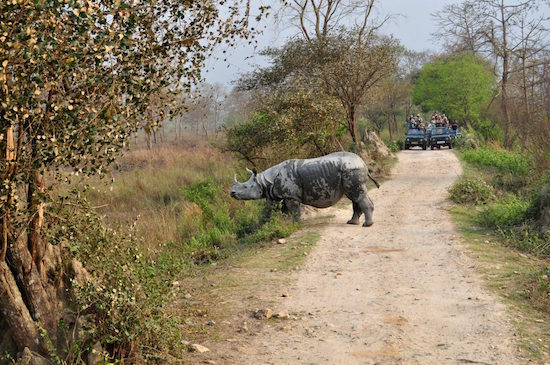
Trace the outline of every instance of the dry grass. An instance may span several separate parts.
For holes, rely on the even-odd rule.
[[[189,142],[179,145],[159,145],[150,150],[143,148],[137,148],[127,152],[118,162],[111,174],[111,179],[92,179],[88,196],[95,206],[101,207],[97,210],[105,216],[105,221],[110,224],[126,224],[135,222],[137,231],[146,241],[153,244],[167,241],[180,242],[195,234],[201,217],[201,210],[196,204],[186,201],[182,194],[182,189],[201,181],[211,180],[216,184],[225,185],[228,197],[234,163],[230,156],[222,153],[205,142]]]

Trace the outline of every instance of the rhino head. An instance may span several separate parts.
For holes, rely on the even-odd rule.
[[[230,194],[234,198],[240,200],[250,200],[259,199],[263,197],[263,191],[262,186],[258,183],[257,178],[257,173],[255,169],[252,171],[248,169],[246,170],[252,174],[249,180],[243,183],[238,182],[235,174],[233,183]]]

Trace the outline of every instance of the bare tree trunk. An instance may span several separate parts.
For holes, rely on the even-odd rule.
[[[207,120],[204,116],[201,125],[202,123],[202,127],[204,134],[205,139],[208,139],[208,133],[207,124]]]
[[[151,148],[151,135],[150,131],[145,130],[146,145],[148,150],[152,149]]]
[[[511,135],[512,131],[512,126],[511,119],[508,107],[508,62],[508,58],[506,55],[503,59],[503,72],[501,82],[501,89],[502,93],[501,102],[501,108],[503,113],[504,123],[504,146],[508,148],[512,146],[512,139]]]
[[[392,123],[394,126],[396,122],[396,117],[395,113],[392,113],[392,118],[389,122],[388,124],[389,134],[390,140],[393,141]]]
[[[530,132],[531,126],[531,113],[529,99],[529,94],[528,90],[529,88],[527,79],[527,75],[526,58],[524,54],[521,60],[522,60],[522,92],[523,96],[525,124],[524,128],[519,128],[523,133],[521,140],[522,149],[525,150],[527,146],[527,140],[528,140],[527,136]]]
[[[39,332],[27,308],[11,271],[5,261],[0,261],[0,305],[3,310],[2,314],[13,337],[14,342],[20,351],[27,347],[33,351],[43,353],[48,351],[43,345]]]
[[[353,144],[357,145],[356,121],[356,112],[355,105],[351,104],[346,107],[348,130],[349,131],[352,138]]]

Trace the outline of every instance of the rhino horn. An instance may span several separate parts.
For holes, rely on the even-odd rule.
[[[238,184],[237,177],[236,178],[236,173],[234,174],[234,178],[233,182],[236,184]]]

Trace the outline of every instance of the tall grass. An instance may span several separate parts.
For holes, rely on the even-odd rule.
[[[236,201],[229,196],[233,173],[239,166],[231,158],[206,144],[180,146],[162,146],[150,151],[140,149],[129,152],[119,162],[109,181],[94,180],[85,194],[102,216],[101,222],[93,213],[84,215],[74,214],[74,222],[68,225],[75,232],[71,251],[92,271],[94,278],[91,285],[80,288],[77,295],[78,307],[93,313],[100,324],[94,338],[106,345],[113,357],[124,358],[137,355],[137,363],[180,356],[185,347],[180,344],[186,327],[183,319],[164,315],[164,307],[171,300],[172,282],[179,280],[194,266],[218,260],[245,245],[249,245],[261,241],[290,235],[298,226],[282,215],[269,212],[264,201]],[[67,212],[67,221],[73,219],[71,214]],[[131,226],[129,231],[122,228]]]
[[[508,151],[493,147],[484,147],[484,148],[464,150],[462,154],[465,161],[469,163],[481,166],[490,167],[494,168],[497,172],[506,173],[511,173],[522,176],[526,176],[532,169],[532,163],[529,157],[521,153]]]
[[[547,176],[535,176],[530,158],[520,153],[510,152],[494,147],[486,147],[475,150],[471,149],[462,150],[459,154],[464,161],[464,176],[459,179],[450,190],[451,197],[457,204],[467,204],[475,225],[488,227],[498,235],[503,245],[547,260],[550,255],[550,232],[542,233],[538,230],[535,220],[537,208],[540,202],[539,190],[541,186],[547,183]],[[522,287],[522,298],[528,306],[547,314],[550,310],[550,266],[541,266],[529,256],[522,255],[534,262],[526,277],[516,279],[517,285]],[[479,205],[473,210],[471,204]]]
[[[531,159],[522,153],[507,151],[491,145],[483,148],[462,150],[460,155],[466,163],[465,176],[458,180],[450,190],[452,199],[456,202],[462,204],[484,204],[477,216],[477,222],[498,232],[509,246],[541,256],[546,257],[550,256],[550,236],[541,234],[537,230],[534,223],[535,213],[538,202],[538,187],[541,183],[541,179],[534,176]]]
[[[105,214],[107,222],[130,223],[135,222],[138,233],[148,242],[152,243],[169,241],[178,242],[187,241],[199,231],[203,213],[202,209],[186,192],[192,186],[208,182],[221,203],[220,209],[225,209],[233,216],[239,210],[250,211],[259,216],[264,205],[260,202],[241,202],[230,199],[229,194],[233,173],[238,167],[230,156],[222,153],[206,144],[163,146],[150,150],[140,149],[127,153],[119,162],[117,168],[112,174],[111,182],[95,181],[87,195],[95,206],[100,206],[99,212]],[[203,198],[213,199],[212,194]]]

